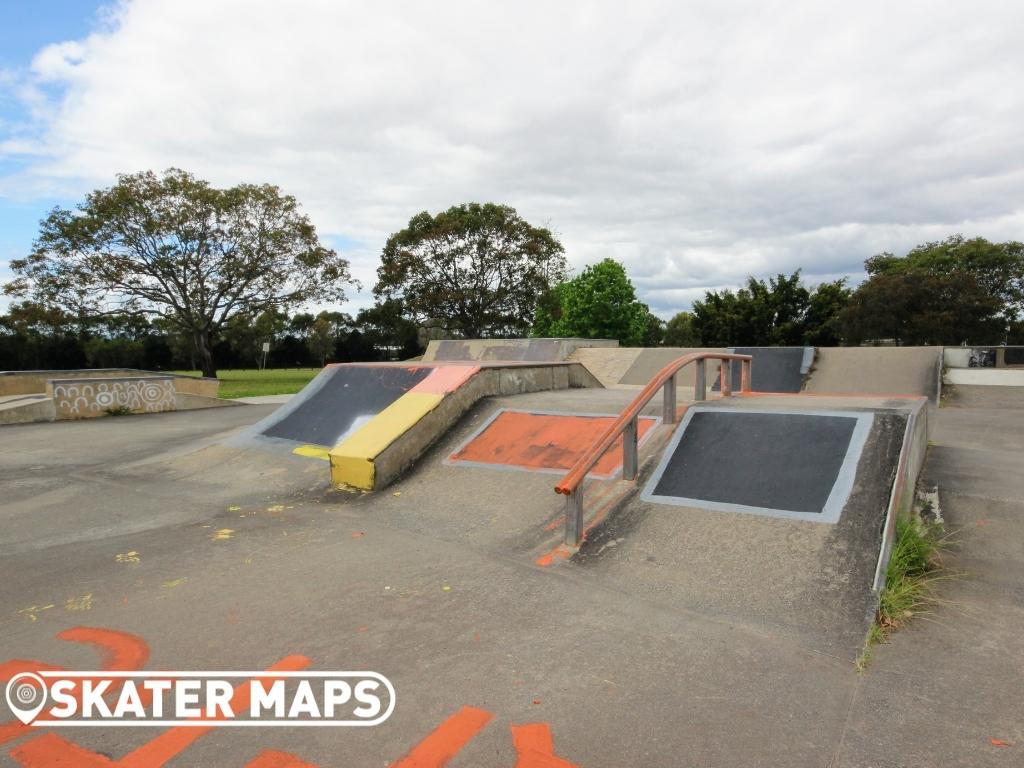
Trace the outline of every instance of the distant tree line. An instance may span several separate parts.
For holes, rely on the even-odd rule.
[[[172,326],[142,317],[77,318],[30,303],[18,303],[0,318],[0,370],[98,368],[136,368],[150,370],[201,370],[200,359],[190,338]],[[270,309],[254,317],[237,316],[221,330],[212,346],[212,355],[220,368],[255,368],[264,364],[263,343],[270,344],[264,363],[270,368],[319,367],[328,362],[403,360],[421,354],[420,332],[391,305],[384,304],[360,311],[355,317],[340,312],[298,313],[290,316]]]
[[[918,246],[902,257],[884,252],[865,261],[868,279],[854,289],[844,279],[807,286],[798,271],[765,279],[750,277],[738,290],[710,290],[688,310],[663,321],[640,301],[623,265],[608,258],[570,278],[562,245],[549,228],[531,225],[508,205],[467,203],[436,214],[418,213],[384,244],[373,292],[377,304],[356,314],[304,311],[304,306],[343,303],[353,280],[346,260],[324,245],[295,199],[271,185],[242,184],[221,190],[178,169],[159,175],[149,172],[120,176],[112,187],[91,192],[74,210],[56,208],[42,223],[30,255],[10,262],[15,278],[2,288],[14,301],[0,320],[0,369],[107,367],[198,370],[214,376],[218,367],[254,367],[265,362],[272,367],[317,366],[332,362],[404,359],[420,353],[427,338],[545,336],[617,339],[623,346],[747,346],[776,345],[1024,343],[1024,244],[958,236]]]

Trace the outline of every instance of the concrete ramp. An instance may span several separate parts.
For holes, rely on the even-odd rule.
[[[806,375],[810,371],[814,356],[814,347],[739,347],[727,349],[729,353],[749,355],[753,357],[751,372],[751,387],[754,392],[775,393],[794,393],[802,391]],[[732,391],[739,391],[741,378],[740,366],[733,364],[732,369]],[[719,389],[719,382],[715,382],[714,391]]]
[[[808,393],[851,393],[877,395],[922,395],[935,402],[939,396],[942,352],[942,347],[832,347],[818,348],[815,363],[805,388]]]
[[[286,405],[229,442],[236,447],[283,448],[294,454],[328,462],[333,483],[368,490],[380,489],[393,481],[482,397],[584,387],[600,387],[600,383],[576,362],[531,363],[510,361],[485,363],[447,362],[400,364],[353,364],[329,366]]]
[[[265,437],[284,439],[303,444],[331,447],[356,430],[427,378],[435,369],[428,367],[391,367],[339,365],[324,368],[299,395],[262,423],[259,434]]]
[[[695,352],[710,351],[724,352],[726,349],[698,348],[643,348],[633,363],[617,383],[627,385],[644,386],[649,382],[667,365],[679,358]],[[678,371],[677,386],[692,386],[695,381],[695,366],[689,365]],[[719,375],[719,360],[707,360],[706,365],[706,374],[708,383]]]

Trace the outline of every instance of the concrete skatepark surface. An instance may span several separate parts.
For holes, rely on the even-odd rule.
[[[809,408],[873,413],[874,419],[849,500],[836,526],[645,503],[636,497],[655,467],[671,430],[659,426],[642,450],[639,481],[590,481],[587,502],[606,509],[577,556],[567,560],[543,560],[560,539],[564,498],[553,494],[551,475],[445,464],[445,459],[500,409],[614,414],[633,398],[630,390],[582,389],[487,398],[477,403],[401,478],[384,492],[361,495],[328,487],[322,461],[232,447],[232,438],[273,411],[275,404],[70,423],[5,427],[0,445],[0,636],[3,659],[30,659],[82,669],[98,663],[92,648],[56,637],[73,626],[107,628],[137,636],[153,669],[255,669],[300,652],[318,669],[367,668],[387,674],[397,689],[399,705],[389,722],[371,729],[215,729],[159,763],[174,766],[245,766],[268,748],[295,755],[292,765],[609,766],[1007,766],[1020,764],[1022,694],[1017,673],[1024,650],[1024,554],[1016,544],[1024,534],[1019,465],[1024,411],[940,408],[926,480],[938,484],[946,519],[966,532],[953,558],[968,575],[944,582],[934,621],[921,621],[894,635],[863,676],[852,669],[872,606],[870,583],[887,491],[902,437],[900,399],[808,397]],[[155,738],[152,729],[90,729],[59,734],[96,756],[88,764],[111,764]],[[56,747],[33,733],[0,731],[0,765],[52,765]],[[709,407],[793,410],[800,396],[712,399]],[[466,736],[459,742],[429,740],[446,721]],[[645,414],[661,415],[657,400]]]

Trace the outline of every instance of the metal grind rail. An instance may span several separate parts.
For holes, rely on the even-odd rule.
[[[583,489],[586,476],[621,435],[623,439],[623,480],[635,480],[638,472],[638,419],[641,411],[661,389],[663,393],[663,420],[665,424],[676,423],[676,376],[683,367],[691,363],[696,365],[694,401],[705,401],[707,391],[706,360],[720,360],[720,390],[723,397],[732,396],[732,361],[739,361],[741,365],[741,393],[750,392],[752,356],[708,351],[687,354],[666,365],[646,386],[591,447],[580,458],[555,487],[556,493],[567,495],[565,521],[565,544],[578,547],[583,537]]]

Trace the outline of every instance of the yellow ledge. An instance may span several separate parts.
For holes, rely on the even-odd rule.
[[[440,403],[444,395],[430,393],[408,392],[370,420],[357,431],[340,442],[329,451],[332,483],[343,484],[366,490],[373,490],[375,478],[374,459],[390,445]]]

